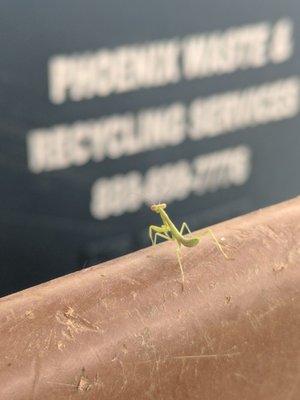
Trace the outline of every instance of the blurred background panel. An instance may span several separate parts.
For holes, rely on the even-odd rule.
[[[159,223],[158,217],[149,211],[149,203],[167,201],[170,214],[176,222],[187,221],[194,230],[297,195],[300,191],[299,86],[300,4],[295,0],[254,0],[247,3],[236,0],[167,1],[93,0],[11,1],[1,1],[0,68],[0,167],[1,171],[0,234],[0,294],[4,295],[149,245],[146,225]]]

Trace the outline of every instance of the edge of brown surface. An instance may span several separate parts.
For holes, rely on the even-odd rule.
[[[88,269],[83,270],[15,294],[0,299],[0,400],[56,399],[138,399],[164,399],[230,399],[297,400],[300,396],[300,197],[214,226],[214,231],[231,259],[225,260],[208,236],[196,248],[183,248],[182,257],[186,283],[182,293],[180,273],[173,243],[163,243]]]

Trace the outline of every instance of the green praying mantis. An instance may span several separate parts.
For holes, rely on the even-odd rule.
[[[228,259],[228,257],[222,248],[221,244],[220,244],[212,230],[208,228],[203,231],[199,237],[192,237],[188,238],[183,236],[185,230],[191,234],[191,231],[188,226],[184,221],[179,231],[165,210],[167,206],[165,203],[160,203],[158,204],[154,204],[150,207],[152,211],[160,215],[162,222],[162,226],[149,225],[149,235],[152,245],[156,244],[158,236],[166,240],[171,240],[175,242],[177,246],[176,251],[178,262],[180,267],[182,282],[182,289],[184,284],[184,273],[180,255],[180,249],[182,245],[188,247],[193,247],[197,245],[205,234],[210,234],[219,249],[226,259]]]

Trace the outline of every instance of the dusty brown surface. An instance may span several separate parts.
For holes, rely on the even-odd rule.
[[[182,293],[180,274],[173,243],[165,243],[50,282],[4,298],[0,300],[0,400],[19,400],[40,399],[44,400],[77,399],[183,400],[188,399],[215,400],[295,400],[300,398],[300,197],[290,201],[215,226],[214,230],[231,259],[226,261],[208,236],[196,247],[182,250],[186,282]]]

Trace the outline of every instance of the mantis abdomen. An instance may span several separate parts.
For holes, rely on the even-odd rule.
[[[195,238],[187,239],[183,237],[182,237],[180,241],[181,244],[187,247],[192,247],[196,246],[199,242],[199,238]]]

